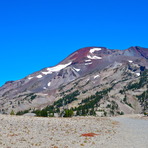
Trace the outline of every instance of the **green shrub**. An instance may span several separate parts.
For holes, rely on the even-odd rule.
[[[12,110],[10,113],[10,115],[15,115],[14,111]]]
[[[73,110],[69,109],[67,109],[63,112],[65,112],[63,117],[72,117],[74,113],[73,114]]]

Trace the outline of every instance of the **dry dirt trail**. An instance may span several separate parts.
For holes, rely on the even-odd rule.
[[[89,117],[60,118],[50,118],[32,117],[20,116],[0,115],[0,148],[126,148],[124,147],[133,148],[148,148],[148,122],[147,117],[143,118],[137,115],[133,116],[122,116],[109,118]]]
[[[117,129],[117,134],[113,136],[113,137],[110,142],[105,144],[104,147],[122,148],[128,147],[129,148],[148,148],[148,117],[143,117],[143,115],[123,115],[125,116],[112,117],[111,119],[116,121],[120,123],[120,128]]]

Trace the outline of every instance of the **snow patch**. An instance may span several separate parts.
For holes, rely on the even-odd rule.
[[[81,70],[79,69],[77,69],[73,67],[73,69],[77,71],[77,72]]]
[[[37,78],[42,78],[43,76],[42,75],[38,75]]]
[[[28,77],[29,81],[30,80],[34,77]]]
[[[85,63],[85,65],[89,65],[93,63],[92,62],[90,63]]]
[[[92,48],[91,50],[90,48],[90,53],[92,53],[96,51],[100,51],[102,49],[100,48]]]
[[[140,73],[136,73],[137,76],[140,76]]]
[[[95,78],[93,79],[97,79],[96,78],[101,76],[97,75],[93,77]]]
[[[47,72],[41,72],[46,75],[49,74],[53,74],[51,73],[59,71],[68,66],[73,62],[70,62],[70,63],[58,65],[54,67],[48,68],[47,67]]]
[[[129,63],[132,63],[134,61],[129,60]]]
[[[49,94],[44,94],[42,95],[47,96]]]
[[[94,56],[92,56],[88,55],[87,58],[92,59],[102,59],[102,57]]]
[[[48,89],[45,87],[43,87],[43,89]]]
[[[90,62],[92,60],[89,59],[87,60],[84,61],[86,62]]]
[[[51,84],[51,82],[50,82],[46,85],[50,86]]]

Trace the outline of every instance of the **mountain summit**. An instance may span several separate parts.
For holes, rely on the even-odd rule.
[[[69,100],[71,99],[71,94],[78,92],[75,97],[76,99],[72,101],[68,101],[69,106],[75,108],[86,104],[81,101],[91,96],[95,95],[94,98],[100,92],[104,91],[109,89],[110,91],[103,95],[101,101],[96,102],[94,105],[96,110],[99,110],[99,107],[106,112],[106,107],[112,100],[118,105],[118,109],[116,109],[116,112],[124,111],[126,113],[136,112],[140,112],[146,108],[145,104],[140,104],[140,103],[134,93],[135,90],[132,91],[130,95],[127,100],[128,93],[125,92],[130,91],[125,88],[133,83],[139,83],[141,76],[148,68],[148,48],[144,48],[136,46],[135,47],[131,47],[125,50],[111,50],[104,47],[88,47],[80,49],[70,55],[65,59],[55,66],[46,68],[29,75],[24,78],[20,80],[14,81],[9,81],[4,84],[0,89],[0,108],[1,113],[10,113],[12,109],[16,112],[27,110],[31,110],[42,109],[49,105],[51,105],[69,94]],[[146,84],[143,84],[143,87],[139,88],[141,93],[135,93],[139,96],[146,91]],[[131,104],[136,103],[135,107]],[[88,102],[94,100],[88,99]],[[104,107],[100,107],[103,103]],[[120,85],[124,82],[123,86]],[[61,106],[58,108],[61,109]]]

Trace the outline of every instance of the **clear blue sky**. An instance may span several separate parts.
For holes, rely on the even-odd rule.
[[[46,67],[55,65],[71,53],[80,48],[88,46],[102,46],[114,49],[125,49],[131,46],[136,46],[148,47],[148,0],[1,0],[0,3],[0,65],[0,86],[5,82],[9,80],[15,80],[23,78],[27,75]]]

